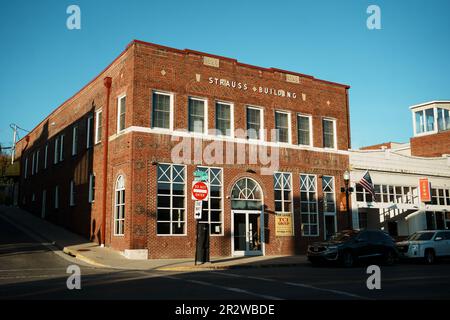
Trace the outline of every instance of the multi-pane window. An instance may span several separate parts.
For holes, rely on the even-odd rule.
[[[280,214],[292,213],[292,178],[290,173],[285,173],[276,172],[274,175],[274,190],[275,208],[275,213]]]
[[[247,121],[247,135],[248,139],[261,139],[262,137],[262,128],[263,124],[262,123],[262,110],[257,108],[247,107],[246,111]]]
[[[373,199],[372,195],[365,189],[359,184],[356,184],[356,200],[359,202],[368,202],[389,203],[387,202],[410,204],[414,204],[418,203],[418,192],[417,187],[406,186],[384,185],[376,184],[374,185],[375,199]]]
[[[204,100],[194,98],[190,97],[188,103],[188,114],[189,124],[188,128],[190,132],[205,133],[205,124],[206,118],[205,120],[206,108],[206,101]]]
[[[89,116],[87,119],[87,134],[86,147],[89,148],[92,146],[92,139],[93,121],[93,116]]]
[[[59,186],[57,185],[55,186],[54,203],[54,208],[57,209],[59,208]]]
[[[311,136],[311,116],[297,115],[297,132],[298,144],[301,145],[306,145],[310,146],[312,145]]]
[[[76,155],[78,151],[78,127],[79,126],[75,125],[72,130],[72,156]]]
[[[60,157],[59,153],[60,155],[60,151],[59,147],[60,149],[59,137],[57,137],[55,138],[54,147],[54,164],[58,163]]]
[[[152,127],[157,128],[167,129],[171,129],[171,110],[172,98],[171,94],[157,92],[153,92],[153,96],[152,101],[153,101],[152,120]]]
[[[302,236],[319,236],[319,224],[317,202],[317,180],[315,175],[300,174],[300,197],[302,229]]]
[[[450,205],[450,199],[449,194],[450,190],[448,189],[431,188],[431,204],[434,205]]]
[[[277,142],[289,143],[290,141],[290,114],[285,112],[276,111],[275,114],[275,126],[276,132]]]
[[[35,173],[37,174],[39,170],[39,164],[40,150],[37,150],[36,153],[36,157],[35,162],[36,160],[35,167]]]
[[[323,176],[322,179],[323,201],[324,208],[323,209],[324,213],[334,213],[336,212],[335,199],[334,177],[330,176]]]
[[[185,166],[172,164],[159,164],[157,168],[157,235],[182,235],[186,234],[186,228],[185,191],[186,185],[185,170]]]
[[[90,203],[94,202],[95,198],[95,174],[91,173],[89,176],[89,185],[88,196],[88,200]]]
[[[222,169],[218,168],[198,167],[198,170],[201,171],[206,172],[208,176],[209,188],[209,194],[208,201],[203,201],[202,206],[202,216],[199,222],[202,223],[209,223],[211,235],[218,235],[222,234],[223,230],[223,200],[222,196],[223,184]]]
[[[69,204],[70,206],[74,206],[75,204],[75,184],[74,180],[70,180],[70,185]]]
[[[220,135],[228,136],[232,136],[233,135],[232,128],[232,117],[231,119],[232,111],[232,105],[227,103],[220,102],[216,102],[216,129]]]
[[[125,125],[126,105],[126,96],[123,96],[118,98],[117,119],[117,132],[120,132],[124,130],[125,129]]]
[[[448,109],[437,108],[437,117],[438,131],[450,130],[450,110]]]
[[[329,119],[323,119],[322,124],[323,122],[323,144],[324,148],[336,148],[335,143],[335,120]]]
[[[48,168],[47,167],[48,155],[48,142],[45,146],[44,157],[44,169]]]
[[[96,117],[95,115],[96,120],[95,133],[95,142],[96,144],[100,142],[101,142],[102,136],[102,111],[101,109],[96,111]]]
[[[125,215],[125,182],[124,178],[121,174],[117,179],[115,186],[115,195],[114,218],[114,235],[118,236],[119,235],[124,235]]]

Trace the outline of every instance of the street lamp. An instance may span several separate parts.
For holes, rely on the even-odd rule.
[[[344,183],[345,183],[345,187],[342,187],[341,190],[342,193],[345,192],[346,200],[347,219],[348,227],[349,229],[353,229],[352,226],[351,215],[349,205],[349,196],[352,191],[353,193],[353,188],[349,186],[350,177],[350,173],[346,170],[343,175]]]

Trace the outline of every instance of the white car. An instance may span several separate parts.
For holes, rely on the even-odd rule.
[[[429,264],[433,264],[437,257],[450,257],[450,230],[428,230],[426,231],[420,231],[413,234],[406,240],[397,243],[396,245],[401,258],[420,258],[425,259],[425,262]]]

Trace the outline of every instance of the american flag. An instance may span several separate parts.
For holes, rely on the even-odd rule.
[[[368,170],[367,170],[359,182],[360,185],[372,195],[372,198],[375,198],[374,187]]]

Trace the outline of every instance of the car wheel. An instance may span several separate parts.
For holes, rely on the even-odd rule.
[[[391,250],[390,250],[386,253],[385,257],[385,261],[384,261],[386,265],[391,266],[395,264],[396,257],[393,251]]]
[[[425,261],[426,263],[432,265],[430,264],[434,264],[435,260],[435,255],[434,251],[429,249],[425,251]]]
[[[349,251],[347,251],[343,253],[342,262],[344,266],[348,268],[353,266],[354,264],[354,259],[353,254]]]

